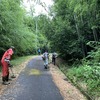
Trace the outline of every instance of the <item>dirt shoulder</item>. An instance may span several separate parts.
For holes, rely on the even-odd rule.
[[[53,65],[54,64],[50,64],[50,72],[51,72],[54,83],[56,84],[59,89],[61,93],[64,98],[64,100],[87,100],[85,96],[74,86],[70,83],[65,75],[60,71],[58,67]]]
[[[18,77],[20,73],[25,67],[30,60],[36,57],[34,56],[35,57],[31,57],[31,58],[26,60],[26,61],[21,64],[17,66],[15,66],[12,68],[13,72],[16,77],[17,78],[12,79],[12,81],[10,81],[11,85],[10,83],[10,85],[2,85],[2,77],[0,77],[0,94],[2,94],[4,90],[10,86],[11,86],[12,83],[13,83],[14,80],[15,82]],[[9,68],[9,72],[12,73],[10,69]],[[0,76],[3,76],[1,74],[0,72]],[[10,74],[10,78],[11,76],[13,74]]]

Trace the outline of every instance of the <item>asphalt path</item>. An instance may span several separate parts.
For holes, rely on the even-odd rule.
[[[16,81],[15,81],[6,89],[4,91],[2,95],[0,95],[0,100],[63,100],[63,98],[60,93],[59,89],[58,89],[53,81],[52,77],[50,73],[49,69],[44,69],[42,58],[39,56],[35,58],[30,61],[29,62],[26,66],[25,68],[20,74]]]

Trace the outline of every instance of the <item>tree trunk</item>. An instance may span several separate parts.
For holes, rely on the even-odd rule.
[[[83,53],[83,57],[85,57],[84,45],[83,44],[83,39],[80,33],[77,22],[77,17],[75,13],[74,16],[74,17],[76,29],[78,35],[78,39],[81,45],[82,53]]]
[[[95,42],[96,41],[98,41],[98,38],[97,33],[95,28],[91,29],[93,30],[93,34]]]

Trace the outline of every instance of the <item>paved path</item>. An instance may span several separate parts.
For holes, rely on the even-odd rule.
[[[49,71],[49,70],[44,69],[43,62],[41,58],[42,57],[37,57],[33,59],[29,62],[24,70],[25,71],[22,71],[17,80],[11,84],[11,86],[4,91],[3,95],[0,96],[0,100],[63,100],[63,98],[60,93],[58,89],[52,80],[52,77]]]

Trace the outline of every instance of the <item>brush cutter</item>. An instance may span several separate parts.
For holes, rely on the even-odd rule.
[[[16,78],[16,75],[15,77],[14,73],[12,69],[13,65],[9,65],[10,70],[12,74],[11,77],[12,78]]]

